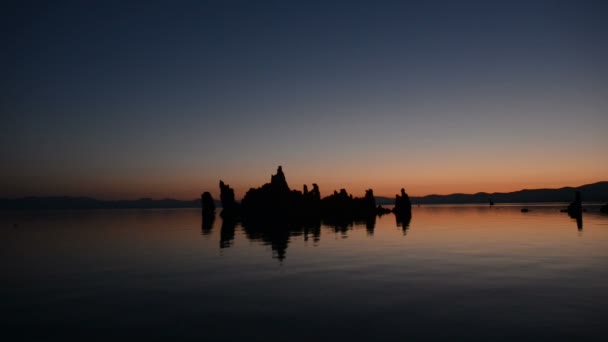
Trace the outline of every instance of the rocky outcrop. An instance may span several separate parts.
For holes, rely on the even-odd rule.
[[[208,192],[204,192],[201,196],[202,211],[202,215],[204,216],[211,215],[215,215],[215,206],[214,201],[210,193]]]
[[[321,196],[319,188],[317,184],[313,182],[312,187],[314,188],[310,191],[308,191],[308,187],[304,184],[303,189],[302,199],[300,204],[301,208],[301,212],[300,216],[320,217],[321,207]]]
[[[601,207],[600,208],[600,212],[608,214],[608,204],[606,204]]]
[[[202,234],[205,235],[211,234],[210,233],[214,223],[215,217],[215,204],[213,198],[209,192],[204,192],[201,196],[201,204],[202,218],[203,216],[202,223]]]
[[[248,222],[263,220],[283,221],[287,220],[312,221],[326,220],[337,221],[365,221],[378,215],[385,214],[389,210],[376,205],[373,189],[366,190],[364,197],[354,197],[343,188],[339,192],[335,191],[332,195],[322,198],[317,184],[312,184],[312,191],[304,184],[302,191],[290,189],[281,166],[279,166],[276,173],[270,177],[270,182],[265,184],[258,188],[252,188],[247,191],[240,205],[235,200],[234,190],[220,180],[220,197],[223,207],[222,218],[241,219]],[[397,195],[396,204],[392,212],[403,218],[411,217],[411,203],[408,195],[401,188],[401,196]]]
[[[361,198],[348,194],[345,189],[341,189],[339,193],[336,191],[331,195],[322,199],[321,204],[321,210],[323,217],[344,218],[351,218],[357,220],[375,216],[384,213],[384,209],[380,206],[376,207],[376,203],[372,188],[367,190],[366,191],[365,196]]]
[[[411,202],[409,197],[403,188],[401,190],[401,195],[398,194],[396,195],[395,204],[393,211],[396,215],[402,217],[402,218],[407,217],[411,217]]]
[[[288,192],[290,191],[289,187],[282,169],[282,166],[278,166],[277,172],[275,175],[271,175],[271,180],[270,184],[272,187],[277,193]]]
[[[235,218],[240,216],[240,205],[236,202],[235,197],[234,191],[231,187],[220,180],[219,187],[220,185],[220,198],[222,205],[223,210],[220,215],[224,218],[230,217],[231,218]]]
[[[581,195],[580,191],[576,191],[575,194],[575,198],[574,202],[570,203],[570,204],[567,209],[568,215],[572,218],[576,218],[582,216],[583,209],[582,208],[582,202]]]
[[[242,209],[244,218],[270,217],[277,218],[281,218],[298,216],[303,210],[303,193],[295,190],[290,190],[281,166],[279,166],[276,174],[271,176],[271,181],[258,188],[251,188],[245,195],[242,201]]]

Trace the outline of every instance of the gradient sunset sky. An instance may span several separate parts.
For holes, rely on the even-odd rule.
[[[575,186],[608,179],[608,1],[217,1],[22,1],[1,5],[3,34],[0,118],[0,198],[34,195],[71,195],[114,199],[142,197],[192,199],[209,190],[216,197],[220,178],[235,188],[239,199],[248,188],[261,185],[282,165],[291,188],[318,182],[323,196],[343,187],[358,196],[371,187],[377,195],[393,196],[402,186],[413,196],[435,193],[512,191],[524,188]]]

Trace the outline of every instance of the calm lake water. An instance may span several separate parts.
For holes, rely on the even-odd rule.
[[[606,340],[608,333],[608,215],[597,214],[597,206],[584,215],[582,229],[555,205],[525,205],[532,211],[521,214],[522,205],[480,206],[426,206],[413,208],[413,218],[407,227],[398,226],[392,214],[367,222],[338,226],[326,225],[277,229],[226,224],[219,216],[213,223],[203,225],[198,209],[66,211],[26,213],[0,213],[1,331],[6,341],[71,339],[102,340],[133,338],[147,340],[176,338],[206,341],[261,340],[281,341],[352,340],[531,340],[567,341]]]

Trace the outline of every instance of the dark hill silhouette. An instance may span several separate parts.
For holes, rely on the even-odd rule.
[[[433,195],[418,197],[410,197],[412,204],[463,204],[474,203],[487,204],[490,198],[496,203],[522,203],[545,202],[568,203],[572,202],[574,191],[580,191],[584,202],[608,202],[608,181],[604,181],[575,187],[565,187],[557,189],[527,189],[506,193],[492,193]],[[88,197],[52,196],[46,197],[0,198],[0,210],[59,210],[72,209],[76,210],[95,209],[134,209],[157,208],[201,208],[201,199],[186,200],[166,199],[157,200],[146,198],[134,200],[101,200]],[[395,199],[387,197],[375,196],[376,205],[395,205]],[[221,202],[216,198],[213,202],[218,209],[222,207]]]
[[[156,208],[200,208],[201,204],[200,199],[186,201],[171,199],[166,199],[156,200],[145,198],[134,200],[102,200],[86,197],[53,196],[55,197],[29,197],[13,199],[0,199],[0,210],[64,210],[68,209],[73,210],[104,209],[133,209]]]
[[[488,193],[482,192],[474,194],[466,194],[432,195],[421,197],[412,197],[412,203],[417,204],[455,204],[482,203],[487,204],[490,198],[494,203],[522,203],[545,202],[552,202],[571,203],[574,192],[579,191],[582,195],[585,202],[603,202],[608,201],[608,182],[604,181],[591,184],[584,185],[577,187],[565,187],[557,189],[526,189],[513,192],[503,193]]]

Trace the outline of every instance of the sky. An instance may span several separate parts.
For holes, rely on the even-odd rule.
[[[304,184],[318,183],[323,196],[342,188],[361,197],[369,187],[378,195],[392,196],[403,187],[412,195],[511,191],[527,188],[576,186],[608,179],[608,1],[222,1],[3,1],[0,97],[0,197],[64,195],[97,197],[103,199],[164,198],[193,199],[206,190],[218,197],[220,178],[235,188],[238,199],[250,188],[262,185],[281,164],[291,187],[300,190]]]

